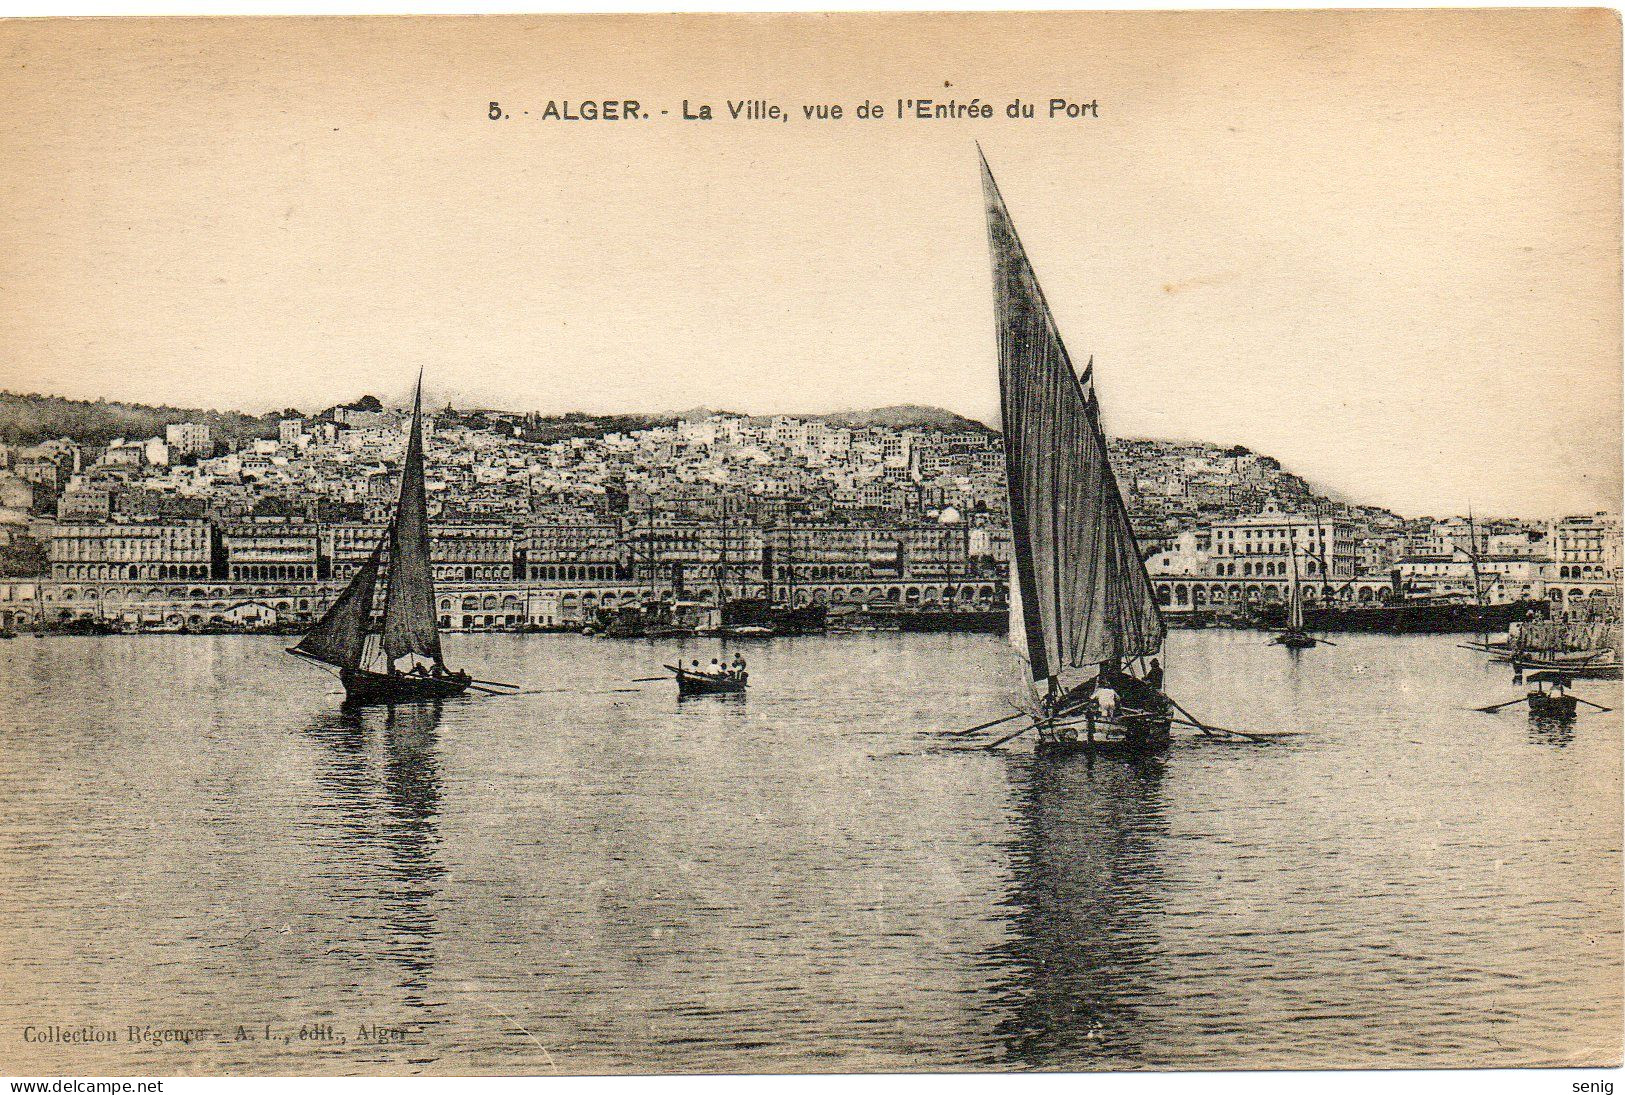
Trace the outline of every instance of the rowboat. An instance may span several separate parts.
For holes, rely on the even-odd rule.
[[[1545,671],[1532,674],[1528,679],[1537,686],[1526,697],[1531,717],[1567,719],[1575,717],[1578,704],[1577,698],[1566,691],[1570,683],[1567,673]]]
[[[746,688],[749,673],[741,672],[736,675],[730,673],[714,674],[689,670],[667,664],[665,668],[673,672],[678,683],[679,697],[744,693]]]

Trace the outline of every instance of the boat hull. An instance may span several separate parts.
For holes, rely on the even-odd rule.
[[[732,635],[739,634],[742,628],[766,628],[764,635],[791,636],[824,632],[827,626],[827,610],[823,605],[811,604],[792,608],[757,598],[728,600],[722,607],[720,623],[725,633]]]
[[[1577,701],[1574,696],[1532,692],[1527,697],[1529,711],[1532,717],[1567,719],[1575,717],[1577,712]]]
[[[1343,607],[1305,607],[1304,628],[1310,631],[1401,633],[1490,633],[1504,631],[1511,623],[1543,615],[1546,607],[1536,602],[1518,602],[1496,605],[1417,603],[1398,602],[1393,604]],[[1285,606],[1270,606],[1256,612],[1256,624],[1278,628],[1285,625],[1287,612]]]
[[[1042,733],[1034,751],[1036,755],[1052,757],[1079,755],[1108,758],[1127,759],[1158,755],[1167,751],[1172,741],[1171,722],[1167,717],[1159,715],[1125,716],[1107,734],[1101,726],[1092,737],[1088,732],[1088,720],[1064,721]]]
[[[402,704],[445,699],[465,692],[472,681],[465,675],[442,677],[420,677],[412,675],[389,675],[360,670],[341,670],[340,677],[346,691],[345,706]]]
[[[887,618],[895,622],[897,629],[904,632],[952,632],[1005,634],[1009,628],[1009,616],[1006,610],[905,610],[887,614]]]
[[[1035,755],[1048,758],[1059,758],[1079,755],[1094,758],[1133,760],[1160,755],[1168,751],[1172,738],[1166,722],[1152,728],[1142,737],[1097,736],[1092,742],[1086,738],[1074,739],[1049,738],[1040,740],[1035,747]]]
[[[672,667],[666,667],[674,670],[678,685],[680,698],[713,695],[741,694],[746,691],[748,673],[737,677],[715,677],[705,674],[696,674]]]
[[[1618,680],[1625,676],[1625,666],[1616,661],[1611,663],[1591,662],[1579,662],[1515,657],[1511,660],[1517,672],[1548,670],[1561,672],[1575,679]]]
[[[1274,643],[1293,650],[1307,649],[1317,645],[1317,640],[1313,637],[1301,632],[1287,632],[1275,637]]]

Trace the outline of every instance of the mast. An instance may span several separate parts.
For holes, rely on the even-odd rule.
[[[405,654],[428,658],[437,666],[444,665],[435,612],[435,593],[431,564],[424,478],[424,460],[421,415],[421,371],[414,400],[409,440],[403,461],[400,497],[389,531],[390,565],[386,592],[382,638],[386,659],[391,665]]]
[[[1012,592],[1019,602],[1025,652],[1033,681],[1054,681],[1065,669],[1152,654],[1161,649],[1164,626],[1116,478],[1111,469],[1092,379],[1092,358],[1080,375],[1073,367],[1054,320],[985,158],[981,157],[982,177],[992,262],[999,351],[1001,407],[1015,567]]]
[[[786,607],[792,610],[796,607],[795,602],[796,591],[795,550],[796,528],[795,521],[792,514],[786,527],[785,551],[788,558],[786,573],[787,579],[787,594]]]
[[[728,526],[727,499],[725,494],[721,502],[721,538],[719,558],[716,570],[717,604],[719,611],[726,602],[726,580],[728,560],[728,541],[729,531]]]
[[[1299,586],[1299,573],[1296,558],[1295,525],[1288,523],[1289,541],[1290,573],[1288,627],[1289,631],[1303,631],[1303,614]]]
[[[1484,596],[1480,573],[1478,545],[1476,531],[1476,525],[1471,506],[1469,506],[1469,529],[1471,548],[1468,553],[1472,571],[1475,591],[1475,601],[1481,608],[1484,603]]]

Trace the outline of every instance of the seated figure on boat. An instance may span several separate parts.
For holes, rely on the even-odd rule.
[[[1130,714],[1166,714],[1169,706],[1161,691],[1162,672],[1160,664],[1153,658],[1145,680],[1123,671],[1118,661],[1109,661],[1101,664],[1096,676],[1057,696],[1050,704],[1052,713],[1057,716],[1078,714],[1091,705],[1097,690],[1104,687],[1112,692],[1115,703],[1129,709]]]
[[[1073,688],[1046,699],[1043,705],[1048,718],[1061,720],[1083,718],[1087,740],[1094,742],[1097,717],[1109,728],[1116,727],[1130,746],[1145,743],[1158,720],[1166,718],[1170,704],[1160,691],[1161,665],[1153,661],[1144,680],[1123,671],[1116,660],[1102,663],[1094,677]],[[1064,741],[1077,741],[1077,724],[1063,721],[1052,731]]]
[[[387,669],[387,676],[439,680],[452,680],[467,679],[468,675],[462,671],[451,671],[438,654],[428,661],[414,655],[407,655],[410,663],[403,671],[398,661],[389,663]]]

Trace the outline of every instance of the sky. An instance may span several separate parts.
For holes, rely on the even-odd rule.
[[[1092,358],[1108,433],[1246,444],[1340,495],[1406,512],[1548,516],[1618,507],[1621,488],[1619,28],[1608,11],[1502,9],[1479,11],[862,15],[12,22],[0,25],[0,89],[10,118],[0,138],[0,389],[189,406],[316,409],[369,392],[400,400],[422,366],[430,400],[517,410],[818,412],[914,402],[997,422],[996,347],[975,141],[985,150],[1075,361]],[[547,102],[636,98],[654,118],[610,123],[541,121]],[[897,98],[979,98],[997,107],[991,120],[898,121]],[[776,102],[790,122],[727,120],[727,99]],[[1098,104],[1098,118],[1043,118],[1050,96]],[[841,121],[803,119],[807,103],[842,103]],[[1033,121],[1002,116],[1014,97],[1039,104]],[[682,121],[682,102],[709,104],[719,120]],[[851,116],[865,99],[887,106],[879,121]]]

